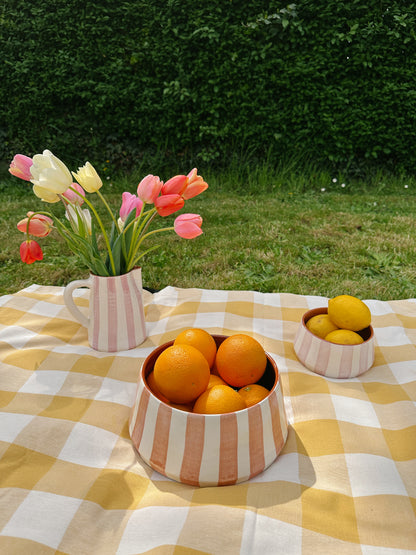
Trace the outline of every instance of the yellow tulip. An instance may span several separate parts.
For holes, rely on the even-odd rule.
[[[58,194],[62,194],[69,187],[72,182],[72,177],[70,172],[63,162],[56,157],[48,150],[44,150],[42,154],[36,154],[33,158],[33,164],[30,168],[30,172],[32,177],[31,182],[34,186],[33,188],[34,194],[43,200],[50,203],[59,201]]]
[[[89,193],[93,193],[98,191],[101,187],[102,183],[101,179],[96,171],[92,165],[87,161],[86,164],[78,169],[78,172],[72,172],[74,176],[83,189]]]
[[[56,193],[50,191],[49,189],[35,185],[34,184],[33,189],[34,194],[44,202],[53,203],[59,202],[60,199]]]

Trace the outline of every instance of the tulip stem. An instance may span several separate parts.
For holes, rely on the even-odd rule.
[[[129,252],[128,254],[127,261],[131,261],[131,260],[136,254],[138,249],[133,247],[138,240],[139,242],[139,246],[142,241],[143,240],[139,240],[143,233],[150,223],[156,214],[156,209],[154,208],[146,213],[146,216],[139,226],[143,210],[143,206],[140,216],[134,220],[134,224],[133,239],[130,244]],[[128,263],[129,268],[132,264]]]
[[[138,240],[134,250],[133,255],[129,258],[130,262],[126,271],[130,271],[135,266],[137,262],[142,256],[148,252],[140,254],[140,256],[136,256],[142,242],[148,237],[154,234],[171,230],[174,230],[174,227],[168,227],[164,228],[153,230],[140,236],[140,239]],[[151,249],[158,248],[156,246]]]
[[[112,211],[105,198],[99,190],[96,191],[96,192],[105,206],[111,217],[116,227],[117,227],[117,222],[115,217]]]
[[[106,245],[108,253],[112,271],[112,275],[116,275],[116,272],[114,258],[111,249],[110,243],[108,237],[101,219],[98,214],[91,202],[85,197],[83,197],[86,203],[93,213],[101,229]]]

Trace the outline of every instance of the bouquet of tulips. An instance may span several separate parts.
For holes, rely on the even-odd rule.
[[[47,149],[41,154],[37,154],[32,158],[19,154],[15,155],[9,169],[11,174],[32,183],[34,194],[46,203],[63,202],[66,219],[61,221],[48,211],[28,212],[26,217],[17,224],[18,229],[27,235],[20,247],[20,255],[23,262],[29,264],[44,258],[40,244],[29,236],[45,237],[55,229],[64,239],[71,250],[76,254],[92,273],[98,276],[122,275],[132,270],[143,256],[159,246],[143,249],[143,242],[153,234],[173,229],[181,238],[192,239],[201,234],[202,217],[197,214],[183,214],[176,217],[173,226],[149,230],[150,224],[156,216],[166,217],[182,209],[186,200],[194,197],[207,189],[208,185],[194,168],[188,175],[178,175],[163,183],[158,176],[146,175],[137,186],[137,194],[126,192],[122,193],[121,204],[118,215],[114,214],[101,191],[102,181],[93,166],[88,162],[71,174],[65,164]],[[86,193],[96,193],[108,212],[112,227],[108,233],[100,216]]]

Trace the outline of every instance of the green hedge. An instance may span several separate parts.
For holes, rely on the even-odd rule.
[[[0,68],[0,157],[7,160],[16,152],[30,154],[49,148],[66,161],[81,163],[87,158],[95,162],[129,169],[146,156],[158,153],[191,163],[226,163],[230,156],[250,154],[255,159],[276,162],[286,155],[292,155],[344,169],[356,170],[371,159],[384,166],[411,171],[416,163],[414,132],[416,117],[415,27],[416,4],[402,1],[371,1],[305,0],[292,4],[271,0],[207,0],[199,3],[192,0],[59,1],[5,0],[0,8],[0,46],[3,57]]]

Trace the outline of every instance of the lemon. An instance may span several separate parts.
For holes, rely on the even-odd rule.
[[[357,333],[353,331],[345,329],[338,329],[329,333],[324,339],[332,343],[352,345],[363,343],[363,338]]]
[[[340,295],[333,298],[328,301],[328,314],[333,323],[339,328],[354,331],[359,331],[369,326],[371,322],[371,314],[369,309],[365,303],[358,298],[348,295]]]
[[[325,338],[327,334],[339,328],[331,320],[327,314],[318,314],[310,318],[306,323],[306,327],[315,335],[321,338]]]

